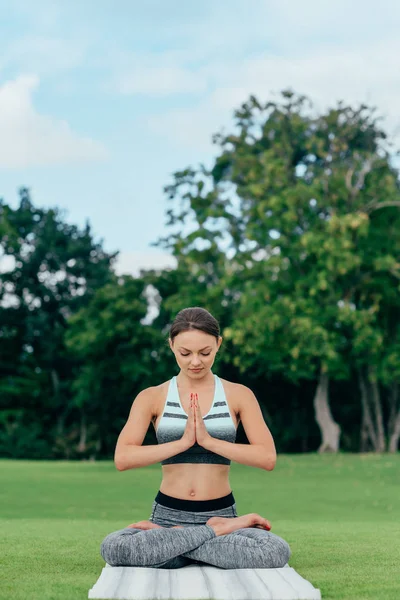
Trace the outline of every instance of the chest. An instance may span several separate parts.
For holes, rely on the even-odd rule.
[[[207,416],[211,413],[216,413],[221,402],[221,396],[216,392],[215,388],[210,386],[209,388],[205,388],[197,392],[199,408],[203,418]],[[222,383],[224,392],[225,410],[227,406],[234,425],[237,430],[240,421],[239,410],[234,397]],[[190,409],[190,397],[192,390],[181,388],[177,389],[173,400],[178,405],[177,409],[183,411],[188,417]],[[156,413],[153,417],[152,421],[156,432],[163,413],[166,408],[166,404],[168,392],[167,387],[160,396],[156,406]]]

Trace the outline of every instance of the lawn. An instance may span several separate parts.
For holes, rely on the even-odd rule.
[[[290,565],[321,590],[323,599],[350,600],[398,600],[400,596],[400,455],[321,455],[280,455],[275,471],[269,472],[232,463],[230,479],[239,514],[257,512],[272,521],[273,531],[287,540],[292,550]],[[134,521],[149,518],[152,502],[160,485],[161,467],[156,465],[134,471],[118,472],[111,462],[47,462],[0,460],[1,571],[0,600],[84,600],[99,575],[104,563],[99,553],[100,543],[107,533],[121,528]]]

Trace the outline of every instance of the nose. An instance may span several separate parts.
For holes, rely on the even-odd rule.
[[[192,364],[193,366],[200,365],[201,363],[201,362],[198,356],[194,356],[192,360]]]

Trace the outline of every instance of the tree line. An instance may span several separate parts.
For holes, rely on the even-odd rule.
[[[68,223],[62,211],[35,206],[27,188],[21,188],[17,209],[0,200],[0,385],[0,453],[1,457],[89,459],[112,458],[117,436],[125,422],[134,397],[141,389],[166,381],[178,370],[167,344],[168,329],[176,313],[185,306],[205,306],[220,322],[224,341],[214,368],[221,377],[246,384],[254,391],[280,452],[328,451],[397,452],[400,434],[400,189],[394,149],[373,108],[362,105],[355,108],[341,103],[318,114],[307,97],[284,90],[278,101],[262,103],[253,96],[235,111],[231,132],[215,134],[216,157],[209,168],[202,164],[176,172],[166,187],[166,235],[153,243],[176,256],[176,269],[144,270],[136,277],[116,274],[117,253],[105,253],[102,241],[95,241],[89,222],[81,229]],[[151,426],[143,443],[157,443]],[[238,441],[246,441],[244,430],[239,426]]]

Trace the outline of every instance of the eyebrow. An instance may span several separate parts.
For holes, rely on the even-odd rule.
[[[211,346],[207,346],[207,347],[200,349],[200,351],[205,350],[209,348],[211,349]],[[192,351],[187,349],[187,348],[182,347],[178,348],[181,349],[185,350],[189,352],[190,352]]]

